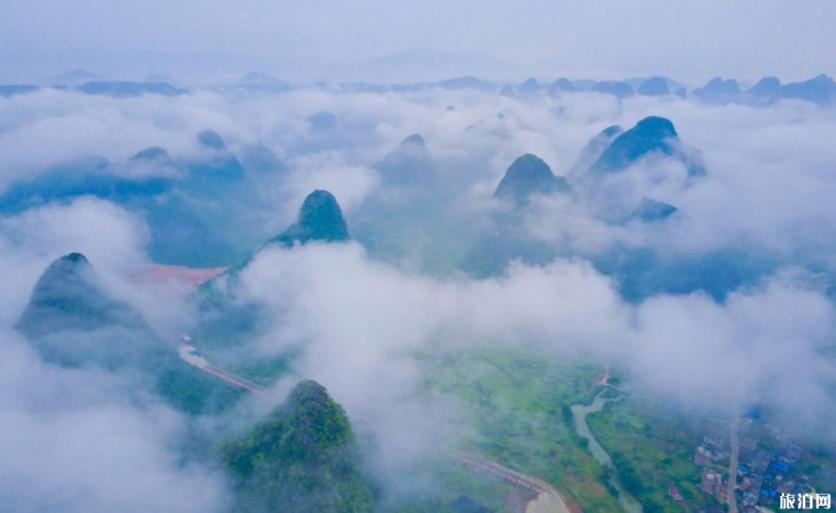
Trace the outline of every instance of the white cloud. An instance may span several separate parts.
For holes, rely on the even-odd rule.
[[[296,372],[322,381],[360,422],[375,427],[384,439],[398,431],[387,420],[416,414],[411,397],[422,376],[413,355],[418,351],[497,344],[518,347],[541,347],[562,356],[581,357],[627,370],[633,383],[648,388],[654,395],[705,410],[738,411],[753,404],[767,405],[790,429],[836,441],[836,432],[813,413],[805,416],[803,425],[793,424],[806,397],[832,404],[828,390],[834,366],[818,352],[836,335],[836,310],[831,302],[798,276],[786,274],[775,277],[759,288],[733,293],[723,305],[701,294],[654,297],[637,306],[622,302],[612,283],[582,261],[557,261],[545,267],[512,266],[505,277],[483,280],[439,280],[400,271],[372,260],[355,244],[330,246],[313,245],[292,249],[267,249],[242,274],[245,297],[267,303],[278,320],[272,332],[261,340],[261,350],[270,353],[301,347],[304,356]],[[439,433],[413,431],[413,440],[431,439]],[[455,418],[442,416],[436,426],[455,425]],[[398,446],[381,448],[395,454]]]
[[[48,511],[52,512],[165,511],[180,512],[217,511],[221,509],[225,487],[223,477],[204,467],[185,463],[173,448],[185,431],[185,422],[177,413],[151,401],[138,399],[135,387],[126,381],[101,371],[63,369],[41,363],[18,334],[3,328],[0,337],[4,357],[0,363],[0,406],[4,412],[4,421],[0,431],[0,492],[5,506],[20,512]]]

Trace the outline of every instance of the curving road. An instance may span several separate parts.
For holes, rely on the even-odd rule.
[[[548,483],[532,476],[526,475],[475,455],[451,449],[443,449],[442,452],[453,459],[475,470],[490,474],[510,484],[535,495],[536,499],[530,502],[527,511],[534,513],[571,513],[561,495]],[[201,371],[225,382],[232,386],[257,394],[268,394],[264,388],[250,381],[213,367],[204,357],[199,355],[195,347],[189,344],[181,344],[178,348],[178,355],[182,360]],[[190,341],[190,337],[184,336],[184,340]]]
[[[442,452],[457,461],[475,470],[487,473],[523,490],[535,494],[536,499],[530,502],[528,510],[545,513],[571,513],[561,495],[548,483],[540,479],[510,469],[490,460],[486,460],[478,456],[451,449],[444,449]]]

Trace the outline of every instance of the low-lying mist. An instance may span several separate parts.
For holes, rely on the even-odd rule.
[[[215,457],[188,448],[196,436],[214,450],[221,437],[251,424],[268,407],[251,398],[217,415],[186,415],[159,398],[133,374],[92,365],[66,369],[47,360],[14,328],[42,271],[58,256],[77,251],[89,258],[103,289],[139,312],[155,334],[176,352],[179,337],[202,322],[194,287],[180,280],[153,278],[155,264],[234,269],[234,303],[258,306],[260,327],[217,355],[248,363],[294,354],[286,373],[270,386],[269,405],[279,402],[295,382],[308,377],[322,383],[347,412],[358,432],[375,440],[374,467],[390,474],[444,445],[469,424],[452,397],[425,393],[422,354],[487,347],[534,348],[551,356],[618,368],[633,385],[665,401],[731,416],[758,405],[784,430],[815,444],[836,447],[836,429],[828,412],[836,410],[836,306],[833,301],[836,272],[836,110],[788,100],[766,108],[708,105],[676,97],[620,99],[591,93],[508,97],[472,91],[427,90],[409,93],[352,93],[310,88],[279,94],[220,94],[201,91],[170,98],[147,95],[123,100],[50,89],[0,100],[0,323],[0,406],[5,412],[0,434],[0,498],[15,511],[224,511],[229,485]],[[611,124],[629,129],[648,115],[671,119],[689,159],[657,154],[636,160],[617,173],[595,177],[578,159],[586,143]],[[332,192],[345,216],[351,241],[284,246],[263,244],[293,223],[304,198],[316,188]],[[571,185],[565,193],[535,194],[516,205],[493,194],[512,162],[530,152]],[[151,178],[170,180],[158,189],[68,187],[58,179],[71,162],[79,176],[102,175],[133,183]],[[673,214],[645,219],[635,213],[645,197],[675,207]],[[151,146],[165,148],[166,160],[137,161],[131,157]],[[689,173],[690,157],[701,161],[705,175]]]

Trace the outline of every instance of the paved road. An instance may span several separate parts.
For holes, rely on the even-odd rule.
[[[529,504],[528,511],[539,513],[571,513],[560,494],[548,483],[537,478],[523,474],[478,456],[450,449],[441,451],[446,455],[473,469],[490,474],[511,484],[534,494],[537,498]],[[231,385],[245,390],[252,393],[266,394],[265,389],[250,381],[213,367],[206,359],[198,354],[196,348],[189,344],[181,344],[178,349],[178,353],[181,359],[190,365],[206,373]]]
[[[571,513],[562,497],[550,484],[540,479],[510,469],[492,461],[486,460],[478,456],[451,449],[446,449],[442,452],[465,465],[477,471],[488,473],[512,485],[534,494],[537,498],[529,504],[530,510],[545,513]]]
[[[190,365],[202,371],[235,387],[257,394],[266,394],[266,391],[259,385],[250,381],[213,367],[206,359],[197,353],[195,347],[187,344],[184,344],[178,347],[178,353],[181,359]]]
[[[739,445],[739,437],[738,428],[739,420],[736,416],[731,422],[730,431],[730,451],[729,472],[727,494],[728,513],[737,513],[736,494],[736,481],[738,469]]]

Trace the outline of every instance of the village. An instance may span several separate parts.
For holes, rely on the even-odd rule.
[[[782,437],[775,431],[770,433],[777,443],[774,447],[769,448],[758,442],[759,437],[753,426],[757,419],[748,417],[741,420],[739,431],[739,459],[736,476],[728,476],[728,464],[731,448],[726,432],[718,430],[705,435],[702,442],[694,451],[693,462],[701,468],[699,489],[718,501],[706,507],[703,513],[720,513],[728,510],[721,505],[731,506],[728,495],[730,489],[728,479],[736,479],[734,503],[739,513],[760,513],[784,506],[780,498],[814,493],[809,476],[801,470],[804,456],[800,447]]]

